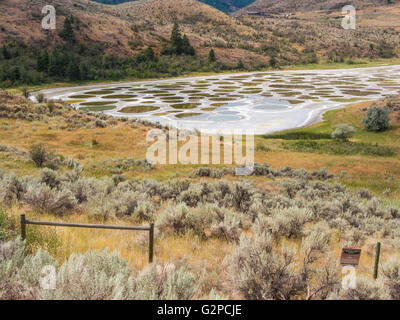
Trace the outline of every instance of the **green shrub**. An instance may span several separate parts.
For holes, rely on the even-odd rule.
[[[48,152],[44,145],[42,144],[35,144],[30,147],[29,153],[32,160],[36,165],[38,167],[43,167],[45,163],[48,159]]]
[[[390,124],[389,109],[387,108],[382,108],[375,106],[371,106],[367,111],[365,117],[364,117],[362,122],[364,125],[366,130],[368,131],[379,132],[384,131],[390,128]]]
[[[321,133],[317,133],[304,131],[300,131],[298,132],[279,133],[277,134],[264,135],[263,138],[268,139],[274,139],[293,140],[313,140],[328,139],[332,138],[330,134]]]
[[[355,131],[355,130],[353,127],[346,124],[338,124],[335,129],[332,133],[332,138],[336,140],[345,141],[346,141],[354,135]]]
[[[259,143],[259,145],[258,143],[255,150],[257,151],[264,152],[268,152],[272,150],[268,147],[264,145]]]
[[[331,154],[338,155],[358,155],[373,156],[388,157],[396,155],[397,151],[395,148],[386,146],[381,146],[377,144],[361,143],[352,142],[334,141],[325,141],[321,142],[313,141],[305,141],[298,141],[290,143],[283,143],[282,147],[288,150],[299,152]]]

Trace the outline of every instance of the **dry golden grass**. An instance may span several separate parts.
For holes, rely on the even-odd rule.
[[[57,119],[49,119],[49,123],[4,119],[0,119],[0,144],[10,145],[26,150],[34,143],[45,143],[53,152],[78,159],[85,167],[105,159],[133,157],[136,159],[145,157],[147,146],[146,135],[149,128],[139,124],[136,129],[121,123],[113,127],[90,129],[74,129],[70,131],[56,129]],[[272,150],[267,152],[255,151],[255,161],[269,163],[275,168],[286,166],[316,170],[324,167],[339,176],[344,169],[349,175],[338,182],[357,188],[364,186],[379,192],[396,185],[400,179],[400,161],[399,156],[384,158],[360,156],[336,156],[332,155],[290,152],[282,149],[280,140],[266,139],[257,136],[255,143],[261,143]],[[133,270],[141,269],[148,265],[148,233],[144,232],[86,229],[58,227],[28,226],[28,228],[39,228],[54,231],[62,246],[54,252],[58,260],[62,261],[73,252],[84,252],[90,249],[100,250],[106,248],[118,251],[122,257],[129,260]],[[232,251],[232,244],[218,239],[203,241],[187,234],[186,236],[173,236],[157,237],[155,244],[155,257],[158,262],[165,262],[184,258],[191,264],[206,272],[208,277],[204,285],[219,285],[225,281],[226,273],[222,266],[223,259]],[[121,225],[137,225],[129,219],[112,218],[107,221],[96,221],[87,213],[83,212],[61,217],[48,214],[36,213],[24,208],[12,208],[11,213],[16,217],[22,212],[26,213],[28,219],[85,223],[103,223]],[[307,130],[331,130],[336,123],[348,122],[361,130],[362,109],[371,104],[364,102],[327,114],[323,123],[314,126]],[[125,172],[131,178],[153,178],[165,181],[175,176],[188,177],[196,165],[173,165],[157,166],[156,170],[141,172]],[[358,273],[371,276],[374,261],[375,245],[380,238],[377,234],[374,238],[369,238],[362,247],[362,254]],[[40,170],[31,163],[0,156],[1,169],[15,172],[19,175],[38,174]],[[400,147],[399,124],[394,118],[394,128],[387,133],[375,136],[370,134],[366,135],[362,130],[356,134],[355,140],[376,139],[389,145]],[[276,193],[280,192],[270,179],[263,177],[249,177],[259,189]],[[334,233],[330,249],[339,260],[340,251],[344,244],[340,234],[337,230],[330,230]],[[382,247],[381,264],[393,256],[400,256],[393,248]],[[91,176],[104,176],[107,172],[87,169],[84,174]],[[300,240],[292,241],[284,240],[285,243],[300,247]],[[228,181],[237,181],[236,176],[225,176]],[[388,199],[396,199],[397,193],[393,192]],[[299,249],[296,258],[302,259]],[[3,130],[3,124],[7,124],[8,130]],[[228,297],[236,298],[231,292]],[[99,143],[93,146],[93,140]],[[386,180],[390,176],[392,181]]]

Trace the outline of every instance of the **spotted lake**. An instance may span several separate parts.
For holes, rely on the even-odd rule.
[[[329,70],[258,72],[242,74],[231,74],[163,80],[108,84],[41,90],[47,99],[63,99],[76,108],[99,112],[115,116],[138,117],[151,121],[174,125],[179,127],[203,130],[217,129],[223,132],[235,129],[252,129],[256,135],[309,125],[320,120],[322,114],[328,110],[341,107],[352,102],[377,99],[400,92],[400,66],[386,66],[382,67],[351,69]]]

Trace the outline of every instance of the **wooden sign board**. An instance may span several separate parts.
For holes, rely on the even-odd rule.
[[[345,265],[353,265],[357,266],[359,263],[360,258],[361,254],[361,249],[343,248],[342,251],[340,262],[340,264]]]

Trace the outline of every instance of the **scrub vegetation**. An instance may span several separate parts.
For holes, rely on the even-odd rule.
[[[253,175],[246,177],[237,177],[233,166],[153,165],[144,159],[147,146],[146,133],[151,128],[165,129],[161,125],[135,119],[115,118],[99,113],[72,109],[68,104],[50,101],[37,103],[3,92],[0,96],[0,205],[0,297],[4,299],[196,299],[200,298],[275,299],[399,299],[398,287],[400,262],[398,254],[400,209],[398,199],[400,175],[399,167],[399,100],[395,96],[374,103],[364,102],[326,113],[324,122],[309,128],[293,130],[269,136],[256,136],[255,165]],[[75,229],[28,226],[26,244],[19,239],[18,214],[25,213],[28,219],[132,225],[155,223],[155,263],[147,264],[148,234],[139,232]],[[342,290],[339,261],[340,249],[344,246],[363,248],[356,289]],[[366,131],[362,122],[372,104],[378,108],[389,108],[390,128],[383,132]],[[47,265],[54,265],[56,272],[56,290],[44,290],[40,285],[41,269]],[[381,268],[378,280],[372,280],[373,255],[378,239],[382,244]],[[344,125],[353,126],[353,136],[339,134],[340,140],[332,139],[332,133]],[[339,155],[330,151],[331,145],[346,150]],[[372,150],[367,155],[359,150]]]

